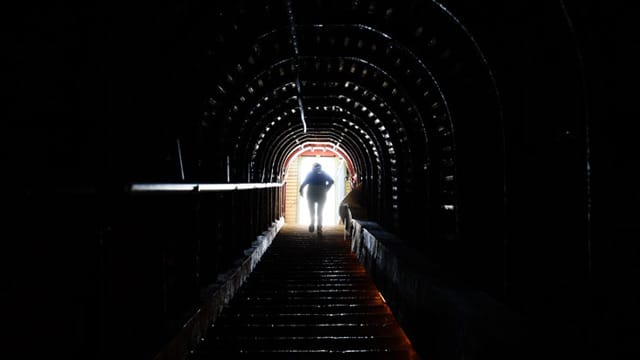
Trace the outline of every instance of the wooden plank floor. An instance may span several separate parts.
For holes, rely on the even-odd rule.
[[[218,318],[194,353],[189,357],[194,360],[248,358],[315,359],[418,359],[417,355],[369,276],[350,250],[349,242],[344,239],[343,226],[325,227],[322,238],[308,232],[306,226],[285,225],[249,278]]]

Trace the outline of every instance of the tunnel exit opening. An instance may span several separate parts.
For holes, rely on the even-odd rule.
[[[344,161],[340,160],[334,156],[300,156],[298,163],[298,185],[303,182],[307,174],[311,171],[314,163],[319,163],[325,172],[334,179],[334,184],[327,193],[327,197],[323,211],[323,225],[335,225],[339,223],[338,212],[338,204],[345,195],[345,188],[344,184],[345,172]],[[297,223],[306,225],[310,224],[310,213],[308,209],[307,197],[305,188],[304,197],[299,197],[297,207]]]
[[[309,225],[311,220],[306,193],[307,187],[303,193],[304,197],[299,195],[299,187],[316,162],[321,164],[323,170],[334,180],[334,184],[327,194],[327,198],[323,211],[323,225],[335,225],[340,223],[339,210],[340,203],[351,190],[352,186],[350,182],[353,167],[349,159],[336,149],[333,145],[321,144],[306,144],[291,154],[287,162],[286,169],[285,219],[286,223]]]

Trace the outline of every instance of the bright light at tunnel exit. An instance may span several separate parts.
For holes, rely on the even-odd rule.
[[[334,184],[327,194],[327,199],[323,211],[323,225],[334,225],[338,224],[339,220],[338,206],[339,202],[344,196],[345,189],[344,188],[344,162],[335,157],[326,157],[300,156],[298,164],[299,168],[299,175],[298,184],[302,183],[307,175],[312,169],[313,164],[317,162],[321,164],[322,168],[327,174],[333,178]],[[298,197],[298,203],[297,220],[298,224],[310,225],[310,217],[306,195],[306,191],[308,187],[305,187],[304,193],[305,197]]]

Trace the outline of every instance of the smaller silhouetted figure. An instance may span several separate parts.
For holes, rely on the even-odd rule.
[[[318,234],[322,234],[322,215],[324,204],[326,200],[326,194],[335,181],[325,172],[322,169],[320,163],[314,163],[312,171],[308,174],[299,188],[300,196],[303,196],[303,188],[308,185],[307,196],[311,222],[309,226],[309,232],[314,232],[314,224],[316,224]]]
[[[364,184],[361,183],[353,186],[353,188],[345,198],[340,202],[339,213],[341,220],[344,225],[347,232],[351,232],[352,219],[365,220],[369,220],[367,209],[366,189],[364,188]]]

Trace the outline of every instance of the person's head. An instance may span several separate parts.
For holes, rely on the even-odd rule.
[[[319,173],[322,169],[321,164],[316,162],[316,163],[313,164],[313,171],[317,173]]]

